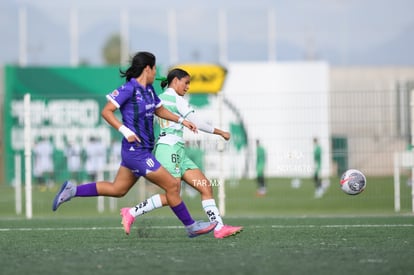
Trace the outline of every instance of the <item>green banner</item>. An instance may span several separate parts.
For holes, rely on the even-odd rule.
[[[24,144],[23,105],[23,98],[28,92],[31,96],[31,138],[32,144],[43,137],[53,142],[55,170],[63,171],[56,180],[62,180],[65,176],[66,163],[63,152],[68,140],[74,140],[83,146],[93,137],[98,137],[108,148],[113,140],[121,138],[120,134],[113,130],[100,116],[101,109],[106,103],[106,95],[126,81],[119,75],[119,67],[26,67],[6,66],[5,72],[4,121],[5,175],[6,183],[11,184],[14,177],[14,155],[19,154],[23,155]],[[158,93],[162,90],[157,81],[154,86]]]

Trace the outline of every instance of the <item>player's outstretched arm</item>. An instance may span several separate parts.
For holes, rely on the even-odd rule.
[[[217,128],[214,128],[214,130],[213,134],[219,135],[224,139],[227,141],[230,139],[231,135],[230,133]]]
[[[220,136],[227,141],[228,140],[230,139],[230,133],[217,128],[215,128],[208,123],[206,122],[202,119],[193,111],[193,112],[189,114],[186,118],[187,119],[196,125],[199,130],[207,133],[219,135]]]

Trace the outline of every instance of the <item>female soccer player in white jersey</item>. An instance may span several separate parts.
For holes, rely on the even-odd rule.
[[[125,195],[136,182],[138,178],[142,176],[159,186],[166,192],[166,200],[175,214],[185,226],[189,237],[193,237],[210,232],[215,228],[218,222],[208,222],[194,221],[180,196],[177,180],[162,166],[152,153],[154,145],[153,123],[154,115],[169,120],[180,123],[191,130],[196,131],[194,124],[177,115],[172,113],[162,106],[161,101],[155,92],[152,85],[156,74],[155,56],[147,52],[138,52],[133,58],[130,66],[125,72],[121,71],[121,76],[126,78],[126,83],[106,96],[108,100],[101,113],[103,118],[113,127],[121,132],[124,136],[121,149],[122,159],[121,165],[113,182],[103,181],[90,183],[77,186],[70,181],[66,181],[55,197],[52,208],[55,212],[59,205],[75,197],[107,196],[120,197]],[[114,113],[118,108],[122,115],[122,122],[118,120]]]
[[[213,196],[213,190],[210,182],[195,163],[186,155],[184,146],[183,133],[183,126],[179,123],[159,118],[160,131],[160,135],[155,148],[155,156],[160,162],[173,176],[177,178],[177,183],[183,180],[188,184],[192,186],[201,194],[202,206],[210,221],[217,221],[218,223],[214,231],[215,238],[224,238],[235,234],[241,231],[243,227],[235,226],[225,225],[220,215]],[[221,136],[226,140],[230,140],[230,133],[224,131],[213,127],[205,122],[197,116],[184,97],[183,97],[189,88],[190,80],[190,75],[185,71],[176,67],[168,73],[167,79],[161,83],[162,88],[169,87],[160,96],[164,107],[181,117],[183,117],[194,123],[198,129],[204,132]],[[134,223],[135,218],[157,208],[168,205],[168,202],[165,194],[157,194],[131,208],[121,208],[122,221],[125,232],[129,234],[131,225]]]

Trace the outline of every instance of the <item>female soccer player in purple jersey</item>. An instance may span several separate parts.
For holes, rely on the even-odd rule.
[[[126,83],[106,96],[108,100],[101,113],[102,117],[113,127],[119,130],[123,135],[121,154],[122,161],[114,182],[102,181],[89,183],[77,186],[69,180],[65,182],[55,197],[52,208],[55,212],[59,206],[73,197],[81,197],[102,196],[121,197],[125,195],[141,175],[162,188],[165,192],[168,203],[175,214],[185,226],[189,237],[193,237],[210,232],[215,228],[218,222],[208,222],[194,221],[179,194],[179,183],[157,160],[152,153],[154,145],[153,123],[154,115],[169,120],[180,123],[191,130],[196,131],[195,125],[181,117],[172,113],[163,107],[152,86],[156,73],[156,60],[154,55],[148,52],[138,52],[133,58],[130,66],[125,72],[121,70],[121,76],[126,78]],[[122,123],[118,120],[114,113],[118,108],[122,115]]]

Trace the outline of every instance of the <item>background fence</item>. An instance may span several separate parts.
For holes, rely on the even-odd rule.
[[[347,206],[343,210],[344,196],[338,189],[338,177],[347,168],[356,168],[366,173],[368,181],[367,191],[351,204],[356,208],[360,207],[377,213],[378,209],[394,212],[393,165],[394,153],[406,151],[410,143],[410,101],[409,86],[403,85],[398,81],[388,89],[381,88],[364,90],[334,89],[339,77],[333,68],[331,77],[335,78],[326,104],[312,102],[307,107],[309,113],[319,112],[321,108],[327,108],[329,116],[324,122],[329,122],[330,135],[327,141],[329,154],[323,159],[324,163],[329,162],[330,172],[324,175],[327,192],[322,200],[330,207],[324,210],[333,213],[347,213]],[[7,185],[13,185],[16,175],[14,160],[17,153],[23,158],[22,98],[20,92],[32,90],[31,118],[33,123],[32,139],[33,147],[40,138],[45,138],[52,142],[53,173],[33,178],[34,192],[46,192],[45,196],[39,196],[46,201],[35,201],[41,211],[49,211],[50,198],[64,180],[71,178],[80,183],[92,180],[87,170],[86,153],[91,141],[91,137],[99,137],[106,154],[101,155],[105,172],[99,174],[99,178],[111,180],[117,165],[116,144],[112,142],[120,139],[119,134],[103,122],[99,116],[99,111],[105,100],[101,89],[95,93],[91,92],[94,85],[87,86],[90,90],[80,89],[81,93],[72,93],[73,85],[51,85],[51,90],[39,88],[44,84],[39,77],[15,82],[16,86],[7,85],[5,113],[6,145],[5,156],[8,174]],[[233,130],[233,141],[221,146],[218,138],[202,134],[190,139],[190,146],[197,150],[196,154],[203,163],[203,168],[210,179],[215,180],[226,179],[227,190],[235,197],[226,197],[228,207],[232,207],[234,199],[250,190],[254,195],[255,159],[255,136],[254,129],[264,129],[272,136],[272,125],[264,120],[253,127],[246,126],[247,140],[243,143],[234,142],[240,139],[240,132],[232,126],[232,122],[223,124],[221,128]],[[268,177],[269,199],[299,206],[305,197],[310,204],[315,203],[313,196],[313,184],[311,176],[313,170],[311,139],[296,134],[292,129],[310,122],[307,117],[304,121],[293,121],[285,117],[286,124],[282,130],[291,133],[289,141],[305,149],[276,151],[276,159],[283,160],[276,165],[291,165],[291,172],[300,164],[301,173],[276,176],[269,176],[273,170],[280,168],[268,164],[266,170]],[[410,168],[401,167],[401,212],[410,211]],[[70,172],[68,164],[67,146],[74,141],[79,147],[80,169],[76,175]],[[141,183],[123,203],[131,204],[151,193],[161,191],[151,185]],[[273,111],[272,106],[262,108],[252,107],[249,111],[269,113]],[[290,106],[290,112],[303,112],[303,102],[297,106]],[[238,106],[222,105],[225,114]],[[252,94],[241,91],[239,96],[253,99]],[[320,97],[320,91],[313,91],[308,94],[316,98]],[[206,108],[215,113],[218,105],[214,104]],[[301,97],[302,93],[289,92],[292,98]],[[277,138],[267,145],[277,142],[287,142],[282,138]],[[78,85],[82,86],[80,79],[72,76]],[[200,101],[199,97],[192,99],[190,94],[190,102]],[[241,186],[246,179],[250,179],[250,184]],[[275,213],[284,213],[283,209],[274,209]],[[222,153],[224,157],[224,162],[217,161]],[[306,213],[309,209],[304,208],[296,211]],[[115,83],[106,83],[107,87],[113,87]],[[229,175],[221,178],[223,170]],[[218,98],[214,96],[208,102],[213,102]],[[193,198],[193,193],[189,192],[186,196]],[[247,110],[240,108],[240,114]],[[57,83],[61,83],[64,79],[60,78]],[[265,141],[270,137],[262,136]],[[231,213],[238,210],[229,209]],[[304,148],[301,144],[308,144]],[[268,157],[275,157],[274,153]],[[306,173],[302,173],[305,166]]]
[[[274,12],[262,10],[240,10],[234,13],[223,13],[217,10],[197,11],[198,20],[190,22],[199,27],[197,33],[179,33],[175,38],[168,26],[176,24],[178,30],[185,29],[187,22],[182,21],[181,11],[146,9],[143,14],[136,5],[126,13],[103,8],[98,17],[91,16],[93,7],[82,7],[48,17],[43,15],[51,10],[40,10],[31,5],[10,15],[11,26],[17,26],[9,43],[19,44],[19,26],[22,16],[26,18],[26,43],[22,48],[26,59],[10,61],[24,65],[69,64],[74,67],[19,67],[7,66],[0,77],[2,114],[1,173],[4,185],[11,186],[15,179],[14,161],[16,154],[23,155],[22,104],[23,93],[31,93],[33,102],[33,145],[42,136],[52,141],[54,170],[52,182],[59,183],[71,176],[64,150],[70,142],[78,142],[83,165],[76,181],[88,181],[85,162],[85,151],[92,136],[98,135],[106,148],[105,163],[114,156],[110,148],[120,136],[102,121],[99,115],[108,88],[117,86],[121,80],[116,78],[118,67],[75,67],[79,64],[102,64],[102,48],[112,34],[120,34],[127,38],[129,49],[150,49],[156,53],[161,66],[167,67],[177,61],[219,61],[228,65],[230,78],[238,62],[227,62],[238,53],[249,53],[249,60],[276,60],[275,37],[269,36],[268,30],[272,28]],[[204,105],[200,107],[210,122],[232,131],[233,141],[224,146],[224,167],[219,163],[221,143],[218,139],[202,135],[189,138],[191,145],[204,153],[204,167],[209,178],[218,178],[224,170],[227,174],[226,179],[236,184],[242,179],[255,180],[255,139],[261,138],[269,153],[266,174],[270,177],[281,178],[290,186],[292,179],[300,179],[302,183],[313,184],[310,180],[313,167],[311,137],[320,135],[324,151],[323,164],[324,178],[330,180],[333,187],[338,176],[348,168],[358,168],[366,174],[369,182],[379,181],[388,186],[393,184],[393,153],[409,150],[412,144],[411,127],[410,91],[414,88],[414,67],[334,67],[322,64],[323,72],[319,75],[323,88],[308,85],[314,83],[313,68],[301,74],[301,78],[309,74],[309,78],[298,79],[299,71],[292,69],[288,77],[270,72],[268,77],[263,77],[266,70],[256,69],[257,62],[246,63],[246,73],[243,77],[235,76],[233,83],[248,83],[241,89],[234,89],[234,94],[225,93],[223,97],[192,95],[189,102]],[[392,189],[375,189],[369,184],[368,188],[375,199],[387,201],[392,194]],[[247,18],[254,13],[263,15],[260,20],[241,26],[235,26],[235,16]],[[45,42],[51,34],[58,40],[67,41],[57,54],[49,55],[54,44]],[[253,33],[273,48],[249,43],[249,36]],[[410,169],[402,168],[403,184],[409,184]],[[219,123],[219,108],[224,108],[226,119]],[[66,74],[70,70],[83,72],[83,77]],[[274,83],[281,82],[291,85],[274,89]],[[226,39],[220,40],[223,28],[229,30]],[[109,23],[112,28],[102,28],[103,18]],[[302,198],[291,194],[290,200],[298,202]],[[290,62],[275,62],[287,67],[292,66]],[[292,89],[296,84],[303,83],[301,89]],[[168,44],[168,52],[160,44]],[[34,20],[40,20],[41,24],[35,26]],[[130,15],[141,13],[139,18]],[[290,115],[285,115],[281,110],[288,111]],[[211,24],[202,24],[208,19]],[[341,194],[334,194],[332,200]],[[104,176],[110,178],[108,171]],[[240,104],[240,98],[246,103]],[[254,115],[255,121],[249,121]]]

